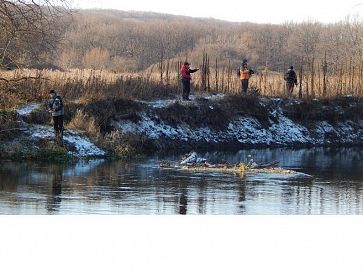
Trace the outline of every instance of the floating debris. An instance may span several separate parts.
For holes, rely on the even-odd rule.
[[[196,152],[191,152],[183,157],[180,163],[172,163],[168,161],[163,161],[159,163],[159,168],[175,168],[183,170],[193,171],[198,172],[202,171],[211,172],[226,172],[246,174],[258,174],[263,173],[277,175],[277,177],[281,177],[283,179],[305,180],[309,180],[313,179],[313,176],[304,173],[275,166],[279,163],[276,161],[269,163],[256,163],[251,157],[248,163],[228,164],[229,163],[216,164],[212,164],[208,162],[205,158],[198,157]]]

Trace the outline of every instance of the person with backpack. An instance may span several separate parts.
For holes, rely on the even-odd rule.
[[[295,67],[291,66],[290,67],[287,71],[284,76],[284,80],[286,81],[286,94],[289,98],[291,96],[294,88],[294,85],[297,85],[297,76],[294,70],[294,68]]]
[[[182,99],[185,100],[189,101],[192,99],[189,99],[190,89],[191,73],[193,73],[199,70],[198,68],[194,69],[191,69],[190,64],[187,62],[186,62],[182,65],[181,72],[181,73],[183,89]]]
[[[64,129],[63,124],[64,108],[63,101],[60,95],[54,90],[50,90],[49,95],[50,93],[50,99],[48,102],[48,110],[52,115],[53,120],[54,124],[54,129],[56,138],[62,138]]]
[[[255,72],[251,69],[248,68],[247,59],[244,59],[241,65],[238,69],[237,71],[237,75],[240,77],[241,83],[241,89],[242,93],[247,93],[247,91],[249,83],[249,79]]]

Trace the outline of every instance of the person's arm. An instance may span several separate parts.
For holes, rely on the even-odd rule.
[[[199,70],[198,68],[194,69],[189,69],[188,71],[189,73],[193,73]]]
[[[48,111],[51,111],[52,110],[52,106],[53,102],[52,100],[48,100],[47,107]]]

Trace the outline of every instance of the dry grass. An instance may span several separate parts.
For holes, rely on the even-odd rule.
[[[106,71],[84,70],[59,71],[43,70],[28,70],[0,71],[0,128],[18,128],[17,118],[15,113],[10,114],[8,110],[30,101],[46,102],[50,88],[58,90],[65,100],[65,117],[66,127],[74,128],[82,130],[102,147],[112,151],[121,156],[132,153],[147,153],[156,150],[159,143],[150,141],[146,135],[122,134],[115,133],[110,125],[111,120],[129,119],[138,122],[140,112],[144,111],[142,104],[137,101],[180,96],[180,88],[179,69],[169,70],[168,76],[160,80],[160,74],[152,70],[139,74],[114,73]],[[230,95],[218,102],[200,100],[197,105],[185,105],[177,103],[166,108],[155,110],[160,119],[172,125],[176,125],[182,122],[186,123],[192,127],[208,126],[216,130],[225,129],[231,119],[237,115],[247,115],[256,117],[261,123],[268,125],[269,112],[267,108],[261,106],[256,96],[240,94],[240,81],[233,70],[228,71],[224,69],[216,73],[219,80],[213,79],[214,71],[210,71],[209,87],[208,91],[215,93],[219,91]],[[308,73],[304,74],[302,87],[304,88],[304,103],[291,109],[286,108],[286,115],[297,121],[306,122],[313,120],[327,119],[332,122],[363,115],[360,99],[362,95],[362,79],[356,74],[348,78],[348,74],[329,75],[326,82],[328,91],[326,97],[318,102],[312,100],[312,93],[316,97],[322,97],[322,84],[321,75],[316,72],[314,81]],[[265,70],[251,78],[250,85],[252,89],[258,89],[263,96],[284,96],[284,82],[282,74]],[[40,123],[49,123],[49,114],[43,111],[33,113],[31,117],[31,122]],[[201,73],[196,73],[193,77],[193,87],[196,92],[203,91]],[[354,94],[357,107],[349,107],[347,100],[343,95]],[[336,101],[344,110],[344,114],[332,110]],[[4,139],[12,136],[11,132],[0,135]],[[310,82],[315,84],[312,89]]]
[[[75,114],[74,116],[68,124],[67,126],[70,128],[77,129],[84,131],[88,134],[94,136],[98,136],[99,138],[100,132],[100,128],[101,127],[97,126],[96,121],[94,117],[87,114],[82,110],[78,109]]]
[[[324,60],[314,60],[314,64],[310,63],[297,64],[296,71],[299,82],[299,86],[295,87],[294,96],[299,96],[300,90],[302,97],[332,97],[348,95],[363,96],[363,62],[360,60],[351,60],[336,64],[328,63],[324,67]],[[209,60],[199,65],[200,70],[193,74],[193,86],[197,91],[204,90],[225,93],[234,95],[240,93],[241,84],[239,78],[236,74],[236,67],[227,66],[216,66],[210,65]],[[256,71],[257,73],[251,77],[249,86],[253,90],[258,90],[261,95],[285,97],[285,88],[284,73],[270,70],[266,67],[259,67]],[[164,69],[163,74],[161,77],[160,63],[151,67],[147,70],[147,74],[150,79],[155,82],[161,82],[166,85],[179,86],[180,71],[181,63],[173,60],[171,63],[167,60],[163,65]],[[168,67],[167,71],[164,67]]]
[[[18,128],[20,127],[20,123],[18,121],[17,115],[15,111],[10,111],[0,110],[0,140],[12,139],[15,135],[19,134],[19,132]]]
[[[179,66],[174,66],[164,74],[162,79],[157,69],[151,69],[141,73],[117,73],[101,70],[82,70],[76,69],[68,71],[34,70],[21,69],[12,71],[0,71],[0,109],[9,109],[29,101],[43,101],[48,98],[49,89],[57,89],[67,101],[79,100],[80,102],[108,98],[114,98],[150,100],[158,98],[175,97],[181,94]],[[339,71],[328,75],[326,81],[326,97],[333,97],[347,95],[363,96],[363,79],[360,73],[352,73]],[[205,91],[226,93],[233,95],[240,93],[240,80],[236,75],[234,69],[219,69],[216,73],[215,69],[210,68]],[[282,73],[273,72],[266,69],[251,77],[250,82],[251,89],[259,90],[260,94],[266,96],[285,96],[285,83]],[[302,91],[303,97],[323,97],[323,75],[320,69],[313,72],[305,71],[302,78]],[[198,72],[193,75],[192,87],[196,91],[204,91],[202,73]],[[298,86],[293,94],[298,95]]]
[[[311,100],[303,100],[301,104],[288,105],[284,105],[284,114],[291,119],[298,122],[302,122],[306,124],[310,122],[322,121],[323,120],[327,121],[332,124],[334,124],[340,121],[344,121],[349,120],[354,121],[358,121],[362,118],[363,114],[363,103],[360,98],[352,97],[339,97],[334,99],[326,98],[317,99]]]
[[[57,89],[66,99],[71,100],[83,98],[85,99],[101,97],[115,97],[133,99],[144,99],[146,100],[161,97],[166,97],[174,94],[175,89],[170,86],[167,86],[151,80],[146,76],[138,74],[120,73],[116,73],[100,70],[72,70],[64,72],[63,71],[41,70],[31,70],[24,69],[12,71],[0,71],[0,78],[4,78],[0,81],[1,97],[3,101],[0,100],[0,105],[3,108],[9,104],[16,105],[7,99],[10,95],[10,100],[21,100],[25,101],[34,100],[41,101],[48,97],[49,89]]]

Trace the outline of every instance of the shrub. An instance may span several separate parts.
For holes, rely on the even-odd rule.
[[[27,118],[27,120],[29,123],[38,124],[47,124],[51,122],[51,114],[44,109],[37,109],[33,111],[32,111]]]
[[[0,140],[12,139],[14,137],[18,134],[19,134],[19,130],[20,124],[18,119],[17,114],[15,111],[11,111],[3,110],[1,111],[0,112]]]

